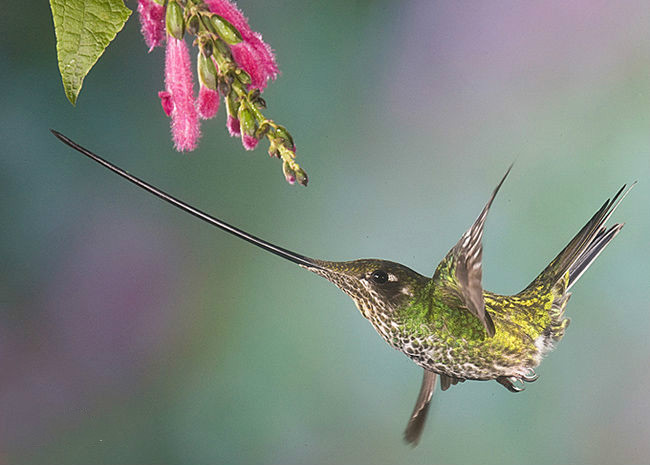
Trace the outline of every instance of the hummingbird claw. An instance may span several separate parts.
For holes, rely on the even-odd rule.
[[[507,389],[512,392],[522,392],[525,388],[522,381],[518,378],[514,377],[506,377],[502,376],[496,378],[496,381],[503,385]]]
[[[535,372],[533,369],[529,369],[528,373],[525,373],[527,374],[521,376],[520,379],[525,382],[532,382],[536,381],[539,377]]]

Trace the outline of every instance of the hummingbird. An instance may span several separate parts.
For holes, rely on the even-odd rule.
[[[327,279],[352,298],[360,312],[388,344],[404,354],[424,371],[418,396],[404,433],[405,441],[413,445],[419,443],[438,377],[442,391],[467,380],[495,380],[510,391],[519,392],[529,383],[537,379],[535,368],[563,337],[570,321],[565,315],[565,308],[571,295],[570,290],[595,259],[621,230],[624,224],[604,225],[636,182],[628,187],[624,185],[612,198],[607,200],[568,244],[525,289],[515,295],[501,295],[484,290],[482,286],[482,240],[486,218],[491,205],[512,167],[508,168],[476,220],[438,265],[432,277],[424,276],[401,264],[381,259],[361,259],[349,261],[330,261],[310,258],[263,240],[202,211],[174,197],[121,169],[55,130],[50,130],[59,140],[139,187],[210,224]]]

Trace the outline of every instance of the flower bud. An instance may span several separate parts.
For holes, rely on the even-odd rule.
[[[280,152],[276,143],[275,144],[275,139],[272,139],[270,144],[269,147],[268,152],[269,156],[277,158],[280,158]]]
[[[250,151],[255,149],[254,148],[258,145],[259,140],[256,137],[245,134],[242,134],[242,144],[245,149]]]
[[[251,78],[249,74],[247,72],[240,68],[238,68],[235,72],[235,74],[237,78],[242,84],[246,85],[251,84]]]
[[[218,80],[219,92],[223,95],[229,95],[231,92],[231,88],[230,84],[223,79]]]
[[[253,103],[257,109],[261,110],[266,108],[267,107],[265,99],[261,97],[257,97],[253,102]]]
[[[230,49],[226,43],[222,40],[217,38],[214,41],[215,51],[217,52],[221,55],[226,59],[228,60],[232,60],[232,54]]]
[[[264,122],[263,124],[259,126],[255,134],[256,139],[261,139],[267,135],[267,134],[270,130],[270,126],[268,123]]]
[[[294,184],[296,180],[296,173],[287,161],[284,161],[282,167],[284,176],[285,176],[286,181],[290,183],[290,184]]]
[[[283,142],[283,145],[288,148],[292,150],[295,145],[291,135],[290,134],[283,126],[277,126],[275,133],[276,137],[280,138]]]
[[[302,168],[298,167],[295,171],[296,175],[296,181],[303,186],[307,186],[308,182],[308,177],[306,173]]]
[[[229,133],[231,137],[239,137],[241,134],[239,120],[229,114],[227,117],[227,128]]]
[[[213,118],[217,114],[219,107],[220,97],[217,91],[208,88],[203,86],[200,86],[198,98],[196,104],[198,114],[200,118],[205,119]]]
[[[231,92],[226,96],[225,101],[228,113],[231,116],[236,120],[239,108],[239,102],[236,101],[236,97],[235,92]]]
[[[250,136],[254,136],[257,129],[257,122],[253,114],[250,110],[246,105],[241,105],[238,112],[238,116],[242,133]]]
[[[200,52],[206,56],[206,57],[210,57],[212,54],[213,50],[212,41],[207,35],[204,34],[198,37],[198,45]]]
[[[217,71],[213,61],[211,57],[206,57],[203,53],[199,52],[197,60],[197,72],[201,84],[206,87],[213,90],[217,90]]]
[[[170,116],[175,106],[172,97],[170,93],[166,91],[160,91],[158,93],[164,113],[168,116]]]
[[[189,18],[187,25],[187,29],[189,33],[195,35],[199,32],[200,22],[198,16],[194,15]]]
[[[242,41],[242,37],[238,30],[229,22],[224,18],[218,15],[212,15],[210,20],[217,33],[227,44],[232,45],[238,44]]]
[[[204,14],[203,18],[204,16],[205,21],[203,21],[203,24],[209,33],[215,34],[217,33],[216,29],[213,24],[210,18],[211,17],[206,17]]]
[[[172,0],[168,4],[166,12],[166,25],[167,33],[173,37],[179,40],[183,39],[184,31],[184,23],[183,12],[180,6],[177,2]]]

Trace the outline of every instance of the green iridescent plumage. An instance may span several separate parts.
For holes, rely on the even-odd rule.
[[[465,380],[495,380],[513,392],[523,390],[523,383],[536,380],[535,370],[544,356],[563,336],[569,320],[563,316],[571,288],[597,256],[622,228],[622,223],[606,228],[605,224],[628,191],[621,190],[603,205],[572,240],[526,289],[513,296],[500,295],[482,290],[482,238],[486,217],[493,200],[508,174],[504,176],[477,219],[436,268],[431,279],[397,263],[375,259],[336,262],[313,259],[282,248],[242,231],[175,198],[120,169],[57,132],[52,131],[61,141],[145,190],[205,221],[266,250],[293,262],[329,280],[351,297],[361,312],[388,344],[405,354],[423,369],[423,378],[418,398],[405,432],[405,439],[414,445],[420,438],[437,378],[439,376],[442,390]]]

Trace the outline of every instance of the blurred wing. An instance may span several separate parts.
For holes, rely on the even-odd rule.
[[[419,442],[429,409],[432,396],[435,389],[436,377],[436,373],[424,369],[422,382],[417,400],[407,426],[404,433],[404,438],[406,442],[415,446]]]
[[[488,335],[492,337],[495,333],[494,325],[490,316],[485,310],[485,305],[482,284],[482,240],[484,227],[488,212],[497,193],[511,170],[511,165],[495,189],[486,205],[474,223],[451,250],[444,262],[452,261],[446,264],[447,269],[452,270],[458,296],[469,312],[476,316],[484,326]]]

